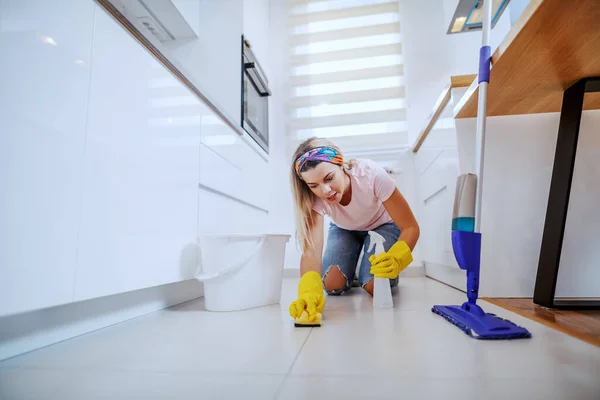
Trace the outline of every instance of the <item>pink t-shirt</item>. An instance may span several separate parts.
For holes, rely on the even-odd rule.
[[[381,167],[371,160],[359,159],[357,164],[349,171],[352,190],[351,202],[346,207],[338,203],[331,203],[315,197],[312,209],[322,215],[328,215],[338,227],[348,230],[358,230],[365,231],[374,229],[392,220],[382,203],[390,197],[396,188],[396,184],[393,178]]]

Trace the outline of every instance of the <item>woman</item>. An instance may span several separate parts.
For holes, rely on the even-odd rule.
[[[339,148],[329,140],[318,138],[311,138],[301,144],[295,152],[291,169],[291,177],[294,195],[297,239],[303,251],[300,266],[301,278],[298,289],[298,298],[290,304],[289,311],[292,318],[298,318],[306,309],[310,322],[315,321],[318,313],[322,313],[325,305],[323,290],[331,295],[338,295],[351,290],[357,265],[359,264],[358,281],[366,293],[373,294],[374,277],[388,278],[392,287],[398,285],[398,274],[412,262],[412,253],[420,234],[419,227],[409,206],[392,179],[385,170],[369,160],[355,160],[345,161]],[[375,256],[367,251],[370,241],[369,230],[377,232],[385,238],[385,253]],[[333,221],[329,228],[327,247],[323,255],[324,230],[324,215],[328,215]],[[364,250],[363,256],[359,261],[360,251]]]

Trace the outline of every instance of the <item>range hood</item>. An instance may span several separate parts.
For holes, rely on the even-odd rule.
[[[167,43],[179,41],[186,41],[197,37],[195,32],[175,4],[170,0],[111,0],[111,3],[119,9],[125,11],[128,19],[135,19],[135,25],[145,30],[144,34],[148,34],[152,35],[158,40],[163,43]]]

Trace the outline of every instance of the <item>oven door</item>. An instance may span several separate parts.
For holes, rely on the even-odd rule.
[[[268,104],[268,99],[271,94],[266,77],[248,44],[242,37],[242,44],[243,48],[242,59],[242,66],[243,70],[242,75],[242,126],[247,133],[268,153],[269,141]]]
[[[261,96],[246,73],[244,74],[243,87],[243,127],[258,144],[268,153],[268,97]]]

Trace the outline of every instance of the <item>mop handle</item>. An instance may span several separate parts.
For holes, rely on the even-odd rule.
[[[490,76],[491,49],[489,45],[489,39],[491,27],[492,9],[491,4],[493,0],[481,0],[484,4],[483,9],[482,32],[482,46],[480,50],[479,66],[478,85],[479,90],[478,97],[477,127],[476,136],[476,155],[477,179],[476,211],[475,220],[475,232],[481,233],[482,186],[483,188],[484,159],[485,145],[486,118],[487,98],[487,86],[489,82]]]

